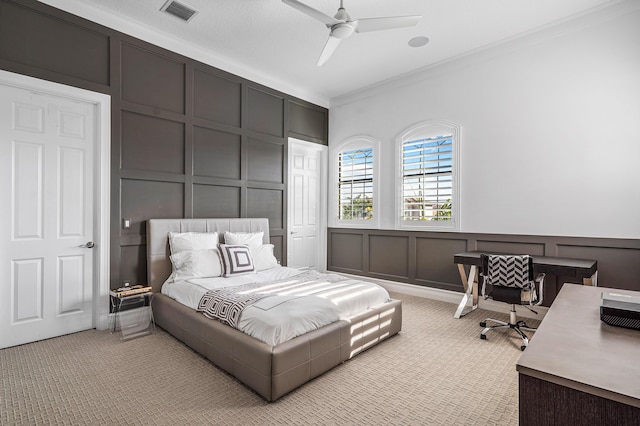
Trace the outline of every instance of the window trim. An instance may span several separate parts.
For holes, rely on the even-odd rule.
[[[367,135],[359,135],[348,138],[334,147],[330,148],[330,174],[329,197],[329,226],[333,227],[375,229],[379,227],[380,219],[379,177],[380,175],[380,141]],[[373,176],[372,180],[373,212],[373,216],[371,220],[347,220],[339,218],[339,203],[335,203],[338,198],[338,189],[339,154],[344,151],[357,150],[355,149],[373,148]]]
[[[431,120],[415,124],[402,132],[396,139],[395,151],[396,155],[396,174],[395,178],[396,204],[395,208],[396,214],[396,229],[403,229],[441,231],[460,231],[460,206],[461,202],[460,189],[460,154],[461,126],[453,122],[441,120]],[[452,157],[452,212],[450,221],[403,221],[403,145],[406,140],[422,137],[440,136],[445,133],[452,134],[452,146],[453,150]]]

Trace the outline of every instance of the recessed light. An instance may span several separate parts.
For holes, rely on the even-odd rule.
[[[429,38],[424,36],[418,36],[409,40],[408,45],[415,48],[424,46],[429,42]]]

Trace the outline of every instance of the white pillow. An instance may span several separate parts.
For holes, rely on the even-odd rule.
[[[187,250],[179,252],[170,256],[173,267],[173,272],[172,277],[174,282],[194,278],[199,278],[218,277],[222,275],[222,267],[219,253],[217,249],[208,249],[206,250]]]
[[[219,237],[217,232],[204,233],[194,232],[179,233],[173,232],[169,232],[169,241],[171,253],[172,255],[184,251],[199,250],[216,249],[219,242]]]
[[[274,248],[274,244],[263,244],[257,249],[251,250],[252,255],[254,259],[256,271],[260,271],[270,269],[279,266],[278,262],[276,258],[273,253]]]
[[[226,231],[224,235],[225,244],[236,245],[246,245],[252,250],[257,249],[261,247],[263,243],[264,232],[261,231],[259,232],[246,233],[242,232],[237,233]]]
[[[253,259],[249,247],[245,245],[237,245],[219,244],[219,250],[224,269],[223,277],[228,277],[247,274],[255,274],[256,272]]]

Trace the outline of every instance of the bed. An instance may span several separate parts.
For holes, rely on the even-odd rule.
[[[217,219],[150,219],[147,223],[147,242],[148,282],[154,291],[153,312],[156,324],[230,374],[269,401],[274,401],[300,386],[361,352],[398,333],[402,325],[402,308],[400,300],[391,300],[345,319],[340,319],[315,330],[275,345],[268,344],[216,320],[210,318],[160,292],[163,284],[172,273],[168,236],[169,232],[217,233],[222,240],[225,231],[237,233],[248,233],[263,232],[263,244],[270,244],[268,218]]]

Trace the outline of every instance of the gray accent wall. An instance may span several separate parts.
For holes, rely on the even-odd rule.
[[[324,145],[328,143],[328,113],[327,109],[277,91],[32,0],[17,1],[0,0],[0,69],[111,95],[111,120],[111,288],[119,287],[124,280],[141,283],[146,281],[145,221],[150,218],[242,217],[266,217],[270,219],[270,234],[277,258],[286,261],[286,199],[287,141],[289,136]],[[133,220],[131,229],[121,229],[123,217]]]
[[[387,230],[328,228],[328,270],[460,292],[464,292],[457,266],[453,261],[455,253],[470,251],[481,251],[525,254],[580,259],[590,259],[598,261],[598,286],[640,291],[640,240],[632,239],[591,238],[521,235]],[[574,277],[547,275],[545,281],[544,306],[550,306],[564,282],[582,283]]]

